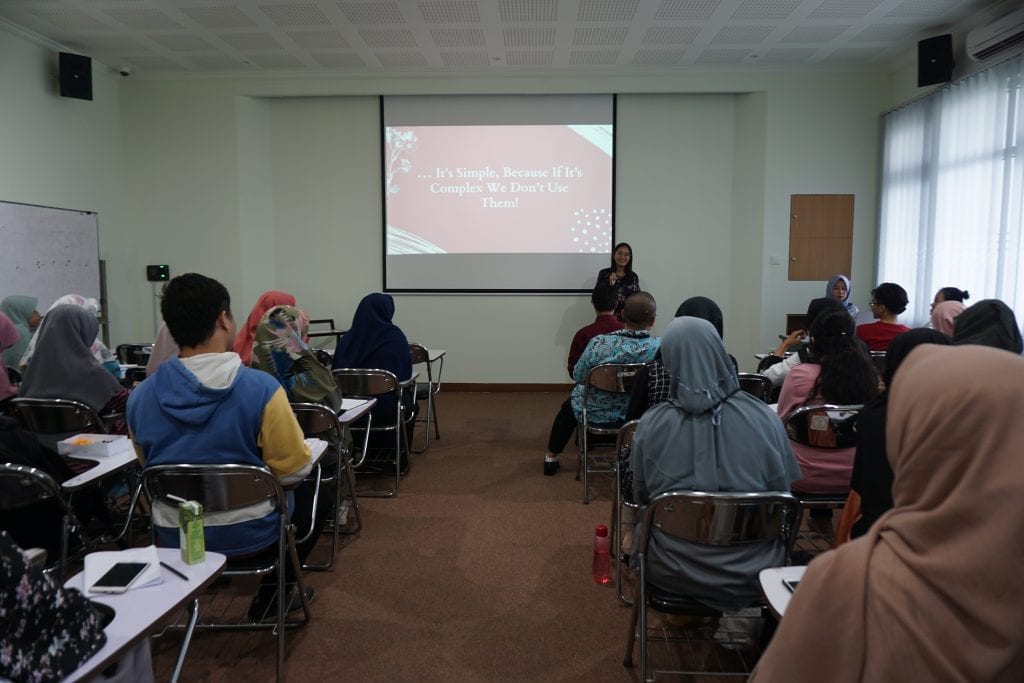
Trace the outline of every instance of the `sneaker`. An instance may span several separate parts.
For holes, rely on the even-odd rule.
[[[269,621],[275,621],[277,617],[275,609],[276,605],[277,593],[275,585],[260,586],[249,609],[248,616],[249,621],[257,623]],[[287,615],[303,609],[301,596],[295,586],[290,591],[288,600],[285,609]],[[306,587],[304,591],[307,602],[312,603],[316,591],[311,587]]]
[[[543,471],[545,476],[552,476],[556,474],[560,468],[560,464],[559,460],[544,460],[544,467]]]

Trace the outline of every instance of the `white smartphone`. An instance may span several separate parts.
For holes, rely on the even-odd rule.
[[[117,593],[123,593],[128,590],[149,566],[149,563],[137,562],[122,562],[114,565],[90,588],[90,592]]]

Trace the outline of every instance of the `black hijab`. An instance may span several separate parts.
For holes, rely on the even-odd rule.
[[[1005,303],[996,299],[985,299],[965,309],[955,320],[952,340],[955,345],[975,344],[994,347],[1020,354],[1024,351],[1024,343],[1013,312]]]
[[[720,338],[724,338],[724,321],[722,312],[719,306],[712,300],[703,296],[696,296],[688,299],[681,303],[676,312],[675,317],[679,317],[686,316],[700,318],[709,322],[714,326]]]

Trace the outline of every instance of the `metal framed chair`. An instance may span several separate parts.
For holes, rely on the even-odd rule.
[[[886,352],[882,351],[871,351],[870,353],[872,362],[879,376],[880,377],[884,377],[886,365]]]
[[[0,509],[7,511],[20,509],[35,504],[49,501],[60,509],[62,515],[59,552],[58,557],[49,559],[43,570],[49,573],[56,573],[58,579],[62,582],[66,575],[67,562],[72,550],[72,540],[75,540],[75,550],[82,551],[92,548],[103,539],[92,539],[88,538],[81,523],[65,497],[59,484],[48,474],[36,468],[9,463],[0,463]]]
[[[153,343],[123,343],[116,346],[115,354],[120,364],[136,364],[144,367],[148,363],[153,347]]]
[[[331,409],[324,405],[312,403],[291,403],[292,410],[306,437],[327,437],[328,442],[335,445],[336,463],[335,472],[330,476],[321,476],[320,483],[334,484],[335,496],[332,518],[335,522],[333,526],[331,554],[328,562],[320,565],[308,564],[303,565],[304,569],[322,570],[331,568],[336,555],[339,533],[352,534],[358,533],[362,528],[361,515],[355,491],[352,455],[347,445],[346,433],[337,416]],[[343,476],[348,485],[348,497],[356,518],[356,527],[340,528],[336,521],[343,497],[342,490]],[[316,509],[314,504],[313,508],[314,514]]]
[[[636,550],[639,562],[639,573],[626,651],[623,665],[628,668],[633,666],[634,643],[639,635],[640,680],[655,680],[648,675],[649,658],[648,609],[671,614],[682,614],[704,617],[721,615],[716,611],[687,596],[668,592],[649,582],[648,553],[653,529],[673,538],[704,546],[724,547],[773,542],[782,543],[787,558],[795,540],[800,514],[800,503],[789,492],[735,493],[717,493],[693,491],[674,491],[661,494],[648,504]],[[748,676],[754,663],[738,656],[734,664],[743,670],[732,672],[683,671],[666,672],[678,675],[733,675]]]
[[[773,387],[770,379],[763,374],[755,373],[738,373],[739,384],[741,389],[762,401],[766,403],[770,402]]]
[[[578,426],[580,454],[577,464],[576,480],[579,480],[582,471],[583,489],[583,504],[589,503],[589,477],[590,473],[615,475],[615,457],[602,459],[591,463],[592,436],[605,437],[617,436],[622,424],[597,424],[592,421],[590,413],[590,402],[595,390],[621,395],[623,402],[627,401],[637,373],[645,364],[601,364],[591,369],[585,382],[582,400],[582,409]]]
[[[333,344],[336,345],[340,339],[348,330],[336,330],[335,322],[333,318],[325,318],[321,319],[313,319],[309,320],[309,326],[308,337],[314,346],[320,343],[331,344],[333,339]],[[316,338],[319,342],[312,342]]]
[[[87,433],[109,433],[109,424],[124,416],[120,413],[102,416],[89,406],[81,402],[69,399],[17,397],[11,400],[11,411],[28,431],[45,435]],[[123,470],[126,485],[132,493],[122,529],[109,541],[116,541],[126,536],[130,528],[135,508],[141,493],[141,482],[138,477],[138,467],[134,465]]]
[[[393,396],[396,407],[394,423],[373,425],[372,420],[363,427],[352,427],[351,432],[362,432],[362,455],[357,466],[369,462],[390,462],[392,458],[369,458],[369,444],[372,433],[394,433],[394,449],[389,448],[384,452],[393,453],[394,473],[394,487],[387,492],[367,492],[358,494],[371,497],[392,497],[397,494],[401,475],[401,462],[403,452],[408,456],[409,448],[406,436],[406,422],[413,417],[406,409],[402,400],[404,389],[411,388],[413,405],[416,400],[416,382],[419,374],[415,373],[409,378],[400,382],[391,371],[380,369],[341,368],[332,371],[336,383],[345,398],[379,398]]]
[[[435,395],[441,391],[441,380],[443,371],[444,355],[437,359],[437,372],[435,377],[428,349],[417,343],[409,343],[411,359],[414,366],[422,365],[426,368],[427,382],[421,382],[417,384],[417,395],[423,397],[427,404],[426,416],[415,421],[425,423],[424,443],[423,448],[416,450],[412,450],[413,454],[425,451],[429,445],[430,439],[430,427],[433,422],[435,440],[440,438]]]
[[[612,548],[617,594],[620,600],[625,604],[632,604],[631,600],[625,595],[622,587],[624,574],[626,569],[625,562],[627,553],[623,553],[623,534],[625,530],[632,531],[628,526],[624,530],[624,514],[624,510],[638,511],[640,506],[632,502],[626,501],[623,495],[623,486],[631,486],[631,482],[627,483],[623,478],[623,461],[629,457],[628,455],[639,420],[631,420],[623,425],[619,431],[616,444],[615,479],[615,501],[612,520],[613,538]]]
[[[265,468],[242,464],[200,465],[179,464],[148,467],[143,473],[143,484],[148,498],[154,506],[177,507],[177,499],[196,500],[203,506],[205,520],[211,512],[232,512],[257,504],[269,504],[275,517],[278,531],[277,552],[270,563],[244,558],[231,558],[223,574],[227,576],[263,576],[276,571],[277,585],[276,618],[272,624],[261,621],[241,623],[200,623],[197,609],[185,629],[185,640],[181,652],[183,657],[194,630],[271,630],[277,635],[276,672],[278,681],[283,680],[285,634],[286,628],[300,627],[309,622],[311,615],[302,580],[301,567],[295,548],[295,530],[289,521],[287,498],[279,481]],[[286,620],[287,603],[285,570],[287,561],[291,564],[303,608],[303,617],[299,620]]]

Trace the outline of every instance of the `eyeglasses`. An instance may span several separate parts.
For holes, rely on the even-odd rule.
[[[870,300],[869,306],[876,306],[881,305],[880,303],[872,300],[871,302]]]

